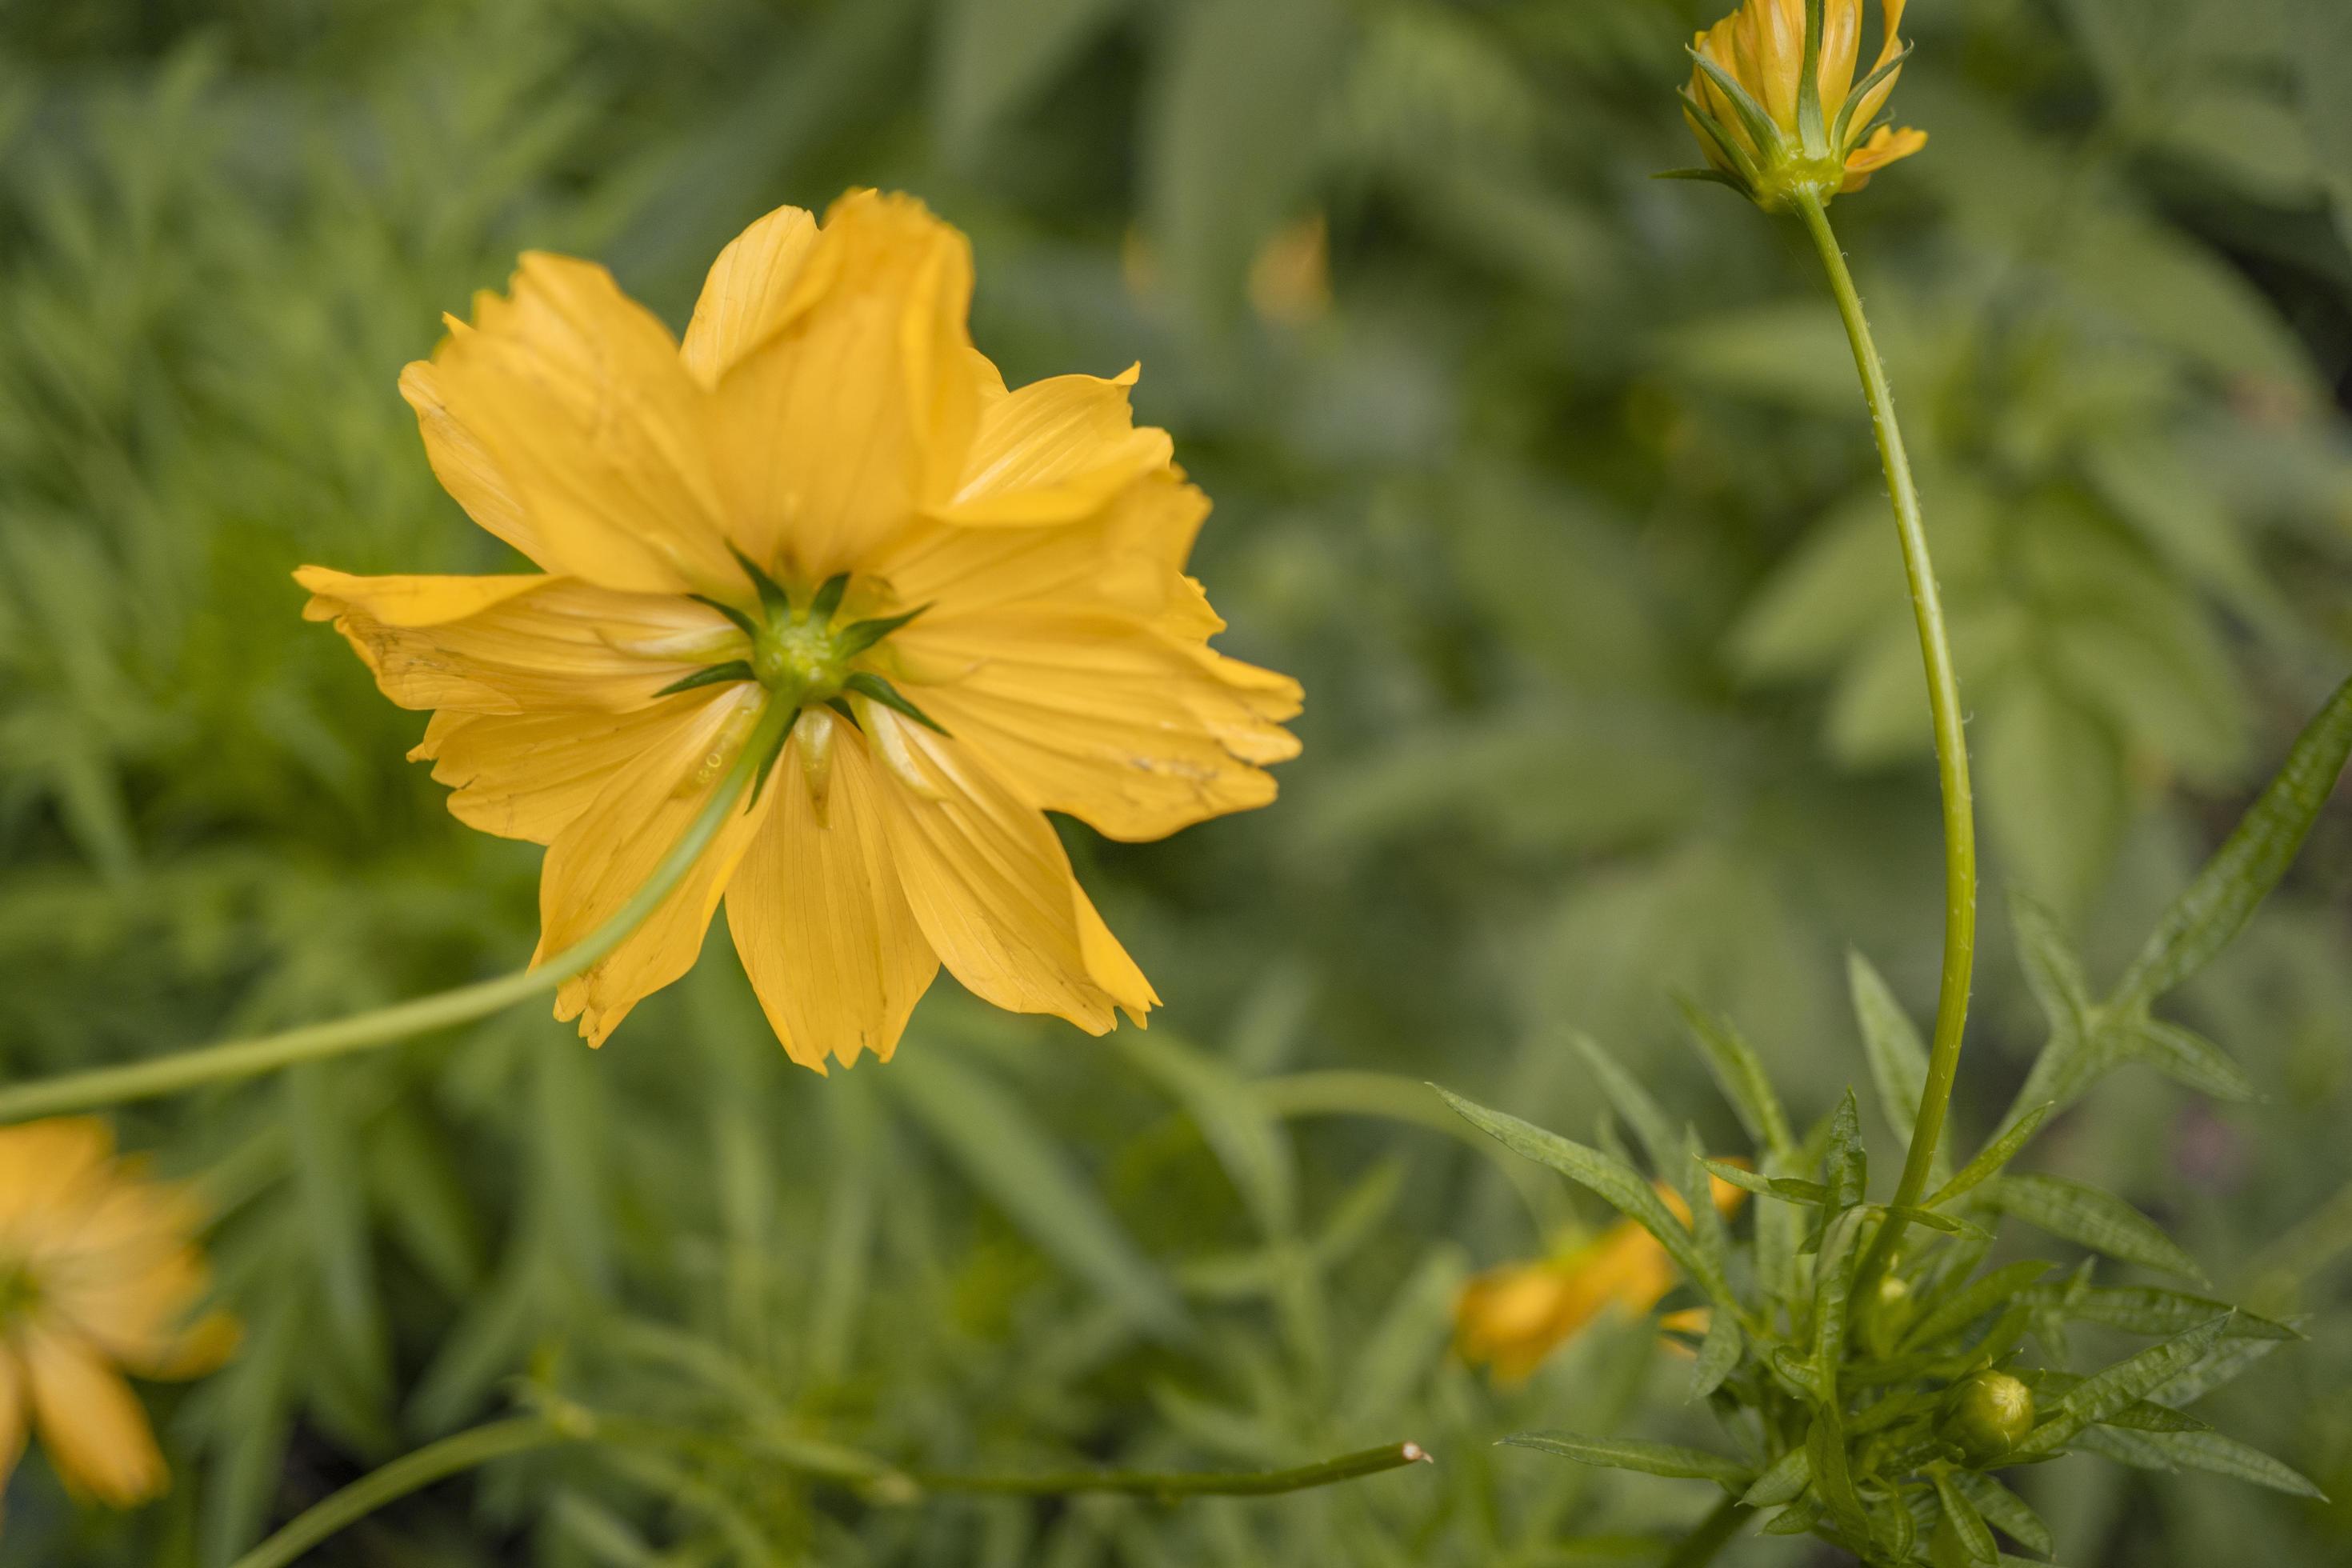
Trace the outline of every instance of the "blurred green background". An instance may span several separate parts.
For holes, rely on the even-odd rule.
[[[1306,747],[1273,809],[1136,847],[1066,834],[1088,887],[1170,1003],[1150,1031],[1104,1039],[987,1013],[942,979],[894,1063],[815,1079],[776,1049],[723,942],[593,1056],[535,1009],[408,1047],[121,1113],[123,1140],[208,1187],[224,1296],[248,1325],[244,1354],[203,1384],[150,1389],[177,1484],[140,1516],[77,1513],[38,1458],[10,1489],[0,1563],[221,1564],[273,1522],[420,1442],[512,1407],[519,1378],[708,1439],[691,1453],[606,1443],[519,1460],[404,1501],[317,1555],[331,1564],[1537,1564],[1653,1561],[1706,1489],[1585,1471],[1491,1441],[1529,1425],[1671,1436],[1700,1429],[1644,1331],[1597,1328],[1520,1392],[1498,1394],[1447,1348],[1457,1282],[1601,1215],[1461,1142],[1417,1083],[1431,1078],[1581,1136],[1600,1112],[1563,1033],[1593,1030],[1728,1148],[1737,1134],[1675,1037],[1673,989],[1737,1015],[1808,1117],[1861,1072],[1843,951],[1859,943],[1923,1016],[1932,1000],[1939,903],[1933,777],[1898,562],[1850,363],[1799,235],[1718,192],[1646,177],[1696,160],[1672,99],[1690,33],[1720,7],[1675,0],[17,0],[0,24],[0,1073],[53,1072],[362,1007],[512,966],[531,949],[538,850],[464,830],[404,752],[422,722],[383,700],[287,576],[304,561],[366,572],[495,569],[499,549],[437,490],[394,377],[528,247],[593,256],[677,325],[718,247],[759,213],[866,183],[914,190],[975,239],[978,341],[1014,379],[1145,363],[1137,403],[1217,501],[1196,565],[1233,627],[1222,646],[1307,682]],[[1959,1129],[1979,1137],[2041,1041],[2005,947],[1999,889],[2050,901],[2110,974],[2352,658],[2352,14],[2336,0],[1918,0],[1897,112],[1931,147],[1835,210],[1902,393],[1958,634],[1995,891]],[[2209,1414],[2352,1498],[2351,814],[2336,811],[2251,937],[2186,998],[2269,1098],[2220,1110],[2135,1068],[2074,1111],[2037,1158],[2130,1193],[2254,1307],[2310,1312],[2313,1342],[2273,1358]],[[2335,1563],[2352,1556],[2352,1510],[2076,1457],[2025,1478],[2072,1564]],[[784,1468],[813,1439],[929,1466],[1278,1466],[1402,1436],[1440,1463],[1272,1502],[876,1500]],[[1771,1541],[1727,1563],[1819,1561]]]

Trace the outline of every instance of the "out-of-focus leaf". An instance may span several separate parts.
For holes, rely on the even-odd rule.
[[[2046,1557],[2055,1551],[2055,1542],[2047,1526],[2023,1500],[1994,1477],[1979,1472],[1963,1470],[1955,1474],[1954,1480],[1986,1521],[2040,1555]]]
[[[2120,749],[2102,721],[2044,680],[2028,679],[2013,683],[1988,704],[1979,762],[1986,820],[2008,876],[2050,903],[2070,910],[2081,909],[2111,856],[2125,818]]]
[[[2143,1062],[2188,1087],[2221,1100],[2247,1103],[2261,1099],[2260,1091],[2244,1072],[2212,1042],[2179,1025],[2159,1019],[2136,1018],[2117,1026],[2119,1054]]]
[[[1883,1116],[1895,1134],[1906,1141],[1916,1118],[1927,1075],[1927,1052],[1914,1023],[1874,965],[1857,948],[1848,952],[1849,988]],[[1939,1183],[1948,1178],[1950,1169],[1948,1145],[1939,1144],[1933,1157],[1929,1179]]]
[[[1183,1104],[1250,1207],[1262,1229],[1273,1237],[1290,1233],[1297,1218],[1294,1177],[1287,1136],[1251,1088],[1219,1060],[1163,1031],[1123,1033],[1118,1037],[1120,1050]]]
[[[1067,60],[1119,12],[1123,0],[950,0],[937,22],[933,68],[936,132],[950,157],[968,162],[981,151],[982,140],[997,121],[1033,97]]]
[[[1596,1467],[1624,1469],[1673,1478],[1714,1480],[1727,1486],[1743,1486],[1755,1472],[1737,1460],[1689,1447],[1631,1439],[1595,1438],[1562,1430],[1513,1434],[1502,1440],[1508,1445],[1534,1449]]]
[[[2352,750],[2352,681],[2346,682],[2304,731],[2280,770],[2217,853],[2165,915],[2116,989],[2111,1005],[2126,1012],[2142,1008],[2197,973],[2237,935],[2288,868],[2333,792]]]
[[[1044,1251],[1131,1313],[1138,1324],[1159,1335],[1180,1339],[1189,1331],[1182,1309],[1158,1270],[1123,1231],[1097,1194],[1028,1109],[994,1081],[944,1053],[936,1052],[891,1074],[887,1081],[898,1100],[979,1188],[1003,1207]]]
[[[1762,1150],[1779,1156],[1793,1153],[1794,1144],[1786,1113],[1766,1069],[1750,1044],[1729,1021],[1706,1014],[1687,997],[1677,998],[1677,1005],[1693,1039],[1744,1128]]]

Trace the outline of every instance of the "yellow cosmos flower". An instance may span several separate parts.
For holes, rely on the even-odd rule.
[[[419,747],[463,822],[543,845],[541,957],[580,939],[625,903],[711,795],[767,704],[793,712],[783,751],[691,872],[623,945],[560,990],[555,1012],[599,1044],[638,1001],[689,969],[722,895],[734,941],[769,1019],[793,1059],[818,1070],[871,1049],[886,1059],[940,964],[988,1002],[1107,1032],[1120,1010],[1139,1023],[1158,997],[1077,885],[1045,811],[1071,814],[1114,838],[1143,841],[1274,797],[1265,765],[1296,754],[1297,683],[1210,650],[1221,622],[1183,567],[1209,503],[1173,464],[1168,434],[1132,423],[1126,375],[1055,377],[1012,391],[967,336],[971,267],[967,240],[908,197],[853,192],[825,216],[781,208],[748,228],[715,262],[681,344],[592,263],[536,253],[402,382],[437,477],[474,519],[542,569],[525,575],[361,577],[305,566],[310,617],[334,620],[395,703],[436,710]]]
[[[1628,1218],[1612,1225],[1596,1238],[1543,1259],[1500,1267],[1472,1279],[1457,1297],[1454,1309],[1456,1345],[1466,1361],[1489,1365],[1497,1382],[1512,1385],[1525,1381],[1552,1352],[1607,1310],[1615,1310],[1630,1320],[1645,1314],[1675,1286],[1678,1272],[1668,1253],[1646,1229]],[[1711,1195],[1718,1212],[1728,1216],[1746,1196],[1742,1190],[1710,1175]],[[1676,1217],[1687,1225],[1690,1210],[1678,1193],[1660,1184],[1656,1192]],[[1665,1326],[1704,1328],[1704,1321],[1676,1312]]]
[[[142,1178],[134,1162],[116,1160],[105,1124],[90,1119],[58,1119],[0,1129],[0,1492],[36,1426],[52,1463],[69,1489],[113,1506],[129,1507],[162,1492],[169,1478],[143,1410],[118,1368],[149,1378],[184,1379],[211,1370],[234,1348],[237,1334],[227,1318],[214,1313],[190,1325],[186,1316],[209,1289],[203,1257],[191,1239],[203,1215],[186,1190]]]
[[[1863,19],[1862,0],[1823,0],[1817,57],[1818,116],[1809,116],[1805,100],[1807,0],[1745,0],[1738,10],[1694,39],[1695,69],[1685,97],[1685,115],[1716,174],[1768,207],[1779,207],[1798,188],[1822,198],[1863,188],[1874,173],[1924,148],[1926,132],[1874,124],[1895,89],[1907,48],[1897,36],[1906,0],[1881,0],[1884,42],[1873,68],[1857,83]]]

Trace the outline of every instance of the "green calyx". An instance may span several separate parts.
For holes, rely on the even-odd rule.
[[[857,725],[857,712],[848,699],[853,695],[888,708],[944,734],[945,731],[876,671],[857,667],[860,659],[929,607],[922,606],[893,616],[839,623],[836,619],[851,582],[849,574],[838,574],[822,584],[801,603],[754,563],[739,553],[738,561],[758,592],[758,612],[699,595],[694,597],[728,617],[751,641],[751,655],[704,667],[662,689],[656,695],[665,696],[709,685],[755,681],[779,700],[799,711],[821,704]]]

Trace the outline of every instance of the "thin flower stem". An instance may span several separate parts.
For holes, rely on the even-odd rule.
[[[1727,1497],[1679,1542],[1661,1568],[1705,1568],[1757,1510],[1745,1505],[1736,1497]]]
[[[488,1015],[556,989],[609,955],[647,919],[692,868],[724,825],[795,710],[785,703],[772,703],[761,717],[728,773],[637,892],[593,931],[540,963],[505,975],[330,1022],[184,1051],[147,1060],[0,1088],[0,1124],[151,1098],[392,1043]]]
[[[1433,1462],[1433,1457],[1413,1442],[1402,1442],[1352,1453],[1316,1464],[1266,1472],[1174,1472],[1078,1470],[1029,1475],[913,1471],[910,1478],[924,1489],[947,1492],[1035,1495],[1115,1493],[1171,1499],[1198,1496],[1269,1496],[1331,1485],[1422,1462]]]
[[[436,1480],[502,1458],[578,1439],[583,1434],[569,1431],[539,1416],[525,1416],[492,1423],[452,1436],[394,1460],[334,1493],[299,1515],[233,1563],[231,1568],[285,1568],[323,1541],[371,1513]]]
[[[1918,499],[1893,403],[1893,395],[1850,272],[1820,197],[1807,193],[1794,203],[1819,252],[1846,329],[1872,417],[1895,515],[1927,678],[1941,787],[1946,869],[1945,931],[1940,986],[1925,1086],[1894,1204],[1897,1208],[1916,1206],[1925,1192],[1948,1110],[1965,1031],[1976,939],[1977,865],[1972,797],[1959,689]],[[1906,1222],[1897,1215],[1882,1225],[1858,1272],[1853,1300],[1867,1300],[1869,1288],[1892,1260]]]

